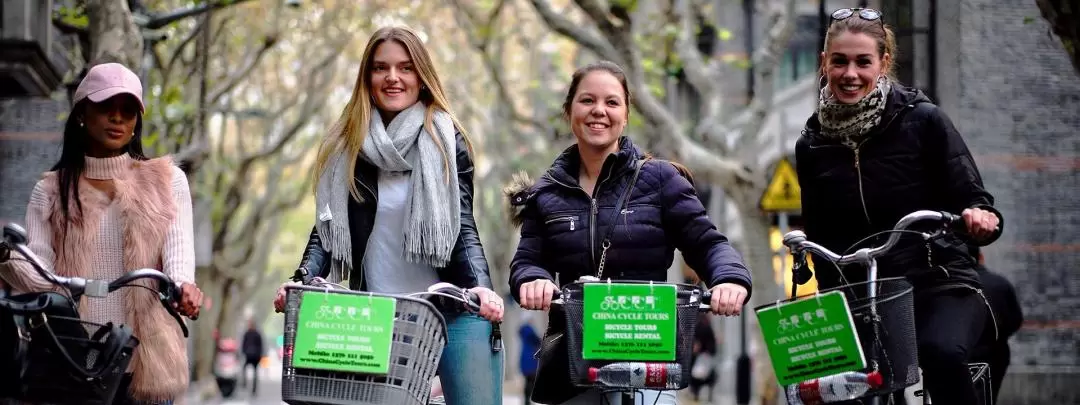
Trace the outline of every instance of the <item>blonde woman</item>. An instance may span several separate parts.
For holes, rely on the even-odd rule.
[[[466,312],[444,313],[448,327],[448,342],[438,370],[448,405],[482,405],[502,403],[502,353],[492,348],[492,322],[502,321],[503,300],[491,290],[491,281],[472,213],[473,171],[469,140],[449,107],[443,88],[423,43],[411,29],[389,26],[375,32],[367,45],[351,99],[335,127],[321,147],[316,166],[316,222],[299,268],[308,280],[316,277],[348,282],[350,289],[386,293],[418,292],[437,282],[448,282],[477,293],[483,304],[478,316]],[[280,289],[274,307],[281,312],[284,302],[284,289]]]

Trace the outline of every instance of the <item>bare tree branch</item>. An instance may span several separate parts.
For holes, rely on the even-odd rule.
[[[751,115],[742,129],[736,150],[743,152],[754,149],[754,142],[760,138],[759,134],[772,107],[775,99],[774,78],[779,62],[779,58],[783,55],[794,29],[794,16],[795,0],[773,0],[765,4],[767,11],[767,21],[766,26],[770,27],[762,43],[754,50],[752,62],[754,69],[754,95],[747,113]]]
[[[457,13],[459,22],[472,28],[466,30],[472,45],[478,51],[485,66],[500,97],[506,104],[512,120],[532,127],[541,132],[546,131],[548,126],[545,122],[522,113],[514,102],[503,76],[503,67],[496,58],[489,50],[490,44],[494,39],[493,31],[498,16],[506,3],[502,0],[497,3],[485,22],[481,23],[475,11],[463,4],[461,0],[451,0],[452,5],[461,13]],[[463,16],[466,21],[461,21]]]
[[[530,0],[534,7],[546,24],[559,34],[574,40],[583,46],[589,49],[601,57],[619,63],[624,62],[610,42],[607,41],[596,33],[583,28],[578,24],[561,15],[553,10],[549,1],[545,0]]]
[[[244,63],[242,63],[240,68],[230,75],[216,88],[211,92],[208,101],[211,103],[215,103],[225,94],[231,90],[238,84],[249,76],[263,58],[269,49],[271,49],[276,42],[276,38],[268,37],[264,37],[259,46],[251,50]]]

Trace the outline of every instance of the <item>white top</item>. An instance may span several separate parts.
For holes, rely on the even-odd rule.
[[[186,176],[179,168],[173,166],[172,189],[177,206],[177,216],[169,227],[162,252],[163,272],[175,281],[189,283],[194,281],[194,245],[191,198]],[[123,262],[123,231],[122,214],[115,200],[105,209],[94,246],[88,246],[86,252],[93,255],[91,266],[93,272],[91,278],[113,280],[134,269],[125,268]],[[44,190],[44,185],[40,181],[32,193],[26,216],[26,226],[29,242],[28,247],[40,258],[47,269],[52,270],[55,260],[55,251],[52,245],[52,231],[47,218],[40,215],[52,210],[52,202]],[[126,324],[124,294],[115,291],[104,298],[87,298],[85,320],[103,324],[109,322]],[[103,180],[114,178],[123,171],[129,170],[134,160],[125,154],[110,158],[98,158],[86,157],[84,178]],[[53,285],[42,278],[27,264],[12,259],[0,266],[0,276],[5,279],[16,279],[12,284],[28,286],[33,291],[54,290]]]
[[[411,172],[391,172],[379,170],[378,189],[377,210],[373,227],[362,264],[368,291],[380,293],[407,293],[425,291],[429,286],[438,282],[438,276],[434,268],[427,263],[408,263],[404,257],[404,237],[406,204],[410,202],[411,188]]]

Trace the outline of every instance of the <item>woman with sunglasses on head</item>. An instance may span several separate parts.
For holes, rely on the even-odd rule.
[[[833,13],[822,58],[822,75],[826,80],[816,112],[811,116],[796,146],[796,166],[802,194],[802,213],[808,238],[835,252],[842,252],[867,237],[860,247],[882,244],[889,234],[870,236],[889,229],[904,215],[921,209],[963,214],[969,239],[985,246],[998,238],[1002,228],[1002,215],[992,207],[993,197],[984,189],[978,169],[963,139],[944,112],[917,89],[906,87],[889,77],[896,49],[893,31],[882,22],[880,13],[870,9],[840,9]],[[923,382],[934,402],[955,405],[976,404],[976,396],[967,368],[968,356],[978,342],[989,313],[972,260],[962,239],[952,236],[928,244],[916,237],[904,237],[893,251],[878,260],[880,277],[906,276],[915,288],[915,312],[919,359],[925,378]],[[833,267],[818,266],[817,277],[821,289],[866,280],[865,268],[845,268],[842,275]]]
[[[350,289],[395,294],[423,291],[437,282],[448,282],[476,293],[482,302],[478,317],[463,310],[445,314],[449,340],[442,354],[438,371],[448,405],[493,405],[502,402],[503,359],[492,322],[500,322],[503,314],[502,298],[491,290],[492,284],[472,213],[473,167],[469,140],[450,107],[438,74],[422,41],[413,30],[402,27],[385,27],[375,31],[366,46],[353,93],[338,122],[320,148],[316,168],[316,223],[297,271],[309,282],[316,277],[334,282],[347,280]],[[283,311],[286,293],[283,285],[273,302],[277,312]]]
[[[194,284],[194,243],[191,200],[186,175],[167,158],[148,159],[143,153],[141,139],[143,113],[142,86],[137,76],[121,64],[107,63],[91,67],[73,95],[74,105],[65,124],[60,161],[35,185],[26,213],[28,246],[50,270],[61,276],[112,280],[140,267],[158,269],[181,284],[182,297],[178,313],[197,318],[203,294]],[[187,390],[189,374],[186,342],[178,325],[158,302],[156,291],[139,288],[125,288],[100,299],[84,300],[79,310],[84,320],[99,324],[113,323],[130,325],[139,344],[114,401],[118,404],[169,404]],[[18,292],[51,291],[59,288],[40,276],[26,260],[6,251],[0,251],[0,277]]]

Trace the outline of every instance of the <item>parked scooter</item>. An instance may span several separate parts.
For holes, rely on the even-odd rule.
[[[220,392],[224,398],[230,398],[236,389],[239,376],[243,366],[238,349],[238,343],[236,339],[230,338],[224,338],[219,340],[215,356],[213,372],[215,378]]]

